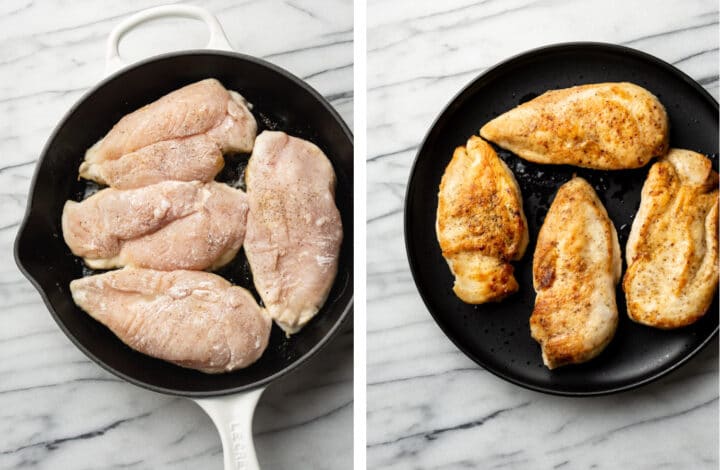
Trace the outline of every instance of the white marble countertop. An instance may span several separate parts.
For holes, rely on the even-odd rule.
[[[34,165],[48,136],[63,114],[86,91],[103,77],[105,41],[112,27],[130,13],[169,1],[165,0],[99,1],[52,1],[10,0],[0,3],[0,241],[0,468],[93,469],[122,467],[135,469],[222,468],[220,439],[210,419],[191,401],[152,393],[123,382],[98,367],[73,346],[55,324],[34,288],[24,279],[13,262],[12,245],[24,208]],[[336,470],[352,467],[352,372],[353,362],[352,331],[349,327],[307,365],[269,387],[259,404],[254,423],[258,458],[264,469],[306,468]],[[353,91],[352,2],[348,0],[317,2],[312,0],[260,1],[211,0],[200,3],[217,15],[234,47],[241,52],[264,58],[303,78],[331,101],[348,123],[352,124]],[[127,36],[121,45],[121,54],[130,59],[140,59],[156,53],[202,47],[208,38],[202,23],[174,18],[146,25]]]
[[[718,345],[717,340],[681,369],[654,383],[624,394],[589,399],[575,399],[542,395],[507,383],[478,367],[452,344],[435,324],[416,291],[406,259],[402,230],[403,200],[409,169],[421,140],[434,119],[456,93],[483,70],[515,54],[547,44],[570,41],[599,41],[629,45],[671,62],[702,84],[718,99],[718,6],[715,0],[676,1],[626,0],[555,1],[370,0],[368,10],[368,270],[368,390],[368,468],[379,469],[609,469],[716,469],[718,465]]]

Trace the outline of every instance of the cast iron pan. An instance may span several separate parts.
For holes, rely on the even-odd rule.
[[[495,146],[500,156],[513,171],[520,185],[529,226],[530,242],[523,260],[513,264],[521,290],[500,303],[475,306],[463,303],[452,292],[453,278],[439,248],[435,233],[435,223],[439,183],[455,147],[462,145],[487,122],[502,113],[549,90],[582,84],[612,81],[629,81],[644,87],[654,93],[666,107],[671,122],[670,145],[710,155],[717,170],[718,134],[718,104],[700,85],[672,66],[652,56],[629,48],[599,43],[569,43],[540,48],[511,58],[482,74],[456,96],[439,116],[426,136],[411,171],[406,197],[405,216],[405,241],[411,269],[418,289],[427,307],[442,330],[466,355],[497,376],[529,389],[560,395],[600,395],[626,390],[654,380],[683,364],[702,348],[718,331],[717,295],[707,314],[694,325],[673,331],[663,331],[636,324],[627,317],[624,295],[619,285],[617,289],[619,323],[615,337],[602,354],[590,362],[549,371],[542,363],[539,345],[530,337],[529,318],[534,305],[535,293],[532,286],[532,259],[539,230],[557,189],[575,174],[584,178],[595,188],[618,232],[625,271],[624,250],[633,218],[639,206],[641,188],[650,167],[626,171],[597,171],[568,166],[556,166],[533,164]]]
[[[162,393],[198,398],[230,394],[260,388],[303,363],[322,347],[339,328],[351,310],[353,295],[353,145],[351,133],[338,114],[319,94],[295,76],[267,62],[236,53],[204,50],[167,54],[143,61],[110,76],[86,94],[63,118],[48,141],[37,166],[29,197],[28,207],[15,244],[15,255],[18,266],[40,292],[48,308],[62,330],[86,355],[110,372],[137,385]],[[210,375],[184,368],[135,352],[74,304],[68,287],[71,280],[92,274],[64,243],[60,223],[63,206],[67,199],[79,200],[97,189],[96,185],[78,180],[78,168],[86,149],[104,135],[123,116],[184,85],[210,77],[218,78],[228,89],[237,90],[252,103],[259,130],[276,129],[308,140],[319,146],[332,162],[337,178],[336,203],[341,214],[344,235],[336,280],[326,303],[314,319],[298,333],[288,339],[277,326],[273,326],[268,348],[260,359],[250,367],[230,373]],[[142,12],[125,26],[135,24],[148,18],[171,15],[198,17],[209,23],[211,34],[224,34],[211,29],[220,27],[215,18],[197,7],[169,6]],[[251,290],[259,301],[243,251],[219,273],[234,283]],[[226,156],[226,166],[217,180],[229,182],[241,181],[249,155]]]

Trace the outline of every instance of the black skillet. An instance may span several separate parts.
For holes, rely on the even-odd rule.
[[[529,226],[530,243],[523,259],[514,266],[521,290],[500,303],[474,306],[463,303],[452,292],[453,279],[439,248],[435,233],[438,184],[455,147],[461,145],[485,123],[502,113],[548,90],[581,84],[614,81],[631,81],[654,93],[666,107],[671,123],[670,146],[690,149],[711,156],[717,170],[718,134],[718,104],[700,85],[672,66],[650,55],[628,48],[603,43],[569,43],[540,48],[518,55],[486,71],[459,93],[441,113],[426,136],[410,174],[405,205],[405,240],[410,265],[416,285],[427,307],[442,330],[466,355],[497,376],[523,387],[552,394],[581,396],[606,394],[626,390],[654,380],[685,363],[718,332],[718,307],[717,294],[708,314],[694,325],[674,331],[662,331],[636,324],[628,319],[622,289],[618,286],[617,297],[620,320],[615,338],[600,356],[585,364],[564,367],[551,371],[543,366],[539,346],[530,336],[529,323],[535,296],[532,286],[532,257],[538,232],[554,195],[559,186],[576,174],[588,180],[598,193],[617,229],[623,253],[633,218],[639,206],[641,188],[649,168],[625,171],[597,171],[568,166],[554,166],[533,164],[497,147],[498,153],[513,171],[520,185]]]
[[[202,50],[168,54],[142,61],[108,77],[81,98],[60,122],[48,141],[37,166],[30,192],[27,210],[15,243],[15,258],[20,269],[39,291],[50,312],[66,335],[89,357],[108,371],[134,384],[157,392],[196,398],[216,422],[223,441],[226,468],[256,468],[251,432],[252,412],[262,390],[267,384],[304,363],[326,343],[349,315],[353,299],[353,145],[351,133],[338,114],[319,94],[298,78],[267,62],[232,52]],[[288,338],[274,325],[267,349],[259,361],[248,368],[227,374],[209,375],[148,357],[129,349],[105,327],[91,318],[74,304],[68,289],[69,281],[91,273],[69,250],[63,241],[60,224],[63,205],[68,198],[78,200],[96,189],[93,184],[77,181],[78,167],[86,149],[99,139],[124,115],[182,86],[209,77],[218,78],[228,89],[237,90],[252,103],[260,129],[275,129],[315,142],[332,161],[337,177],[336,202],[341,214],[344,232],[337,277],[328,299],[318,315],[298,333]],[[198,7],[171,5],[141,12],[125,21],[111,34],[109,64],[118,61],[117,42],[124,31],[142,21],[163,16],[186,16],[202,19],[211,28],[211,46],[228,47],[216,18]],[[242,253],[219,274],[255,293],[246,259]],[[229,182],[240,181],[249,155],[226,157],[226,167],[217,179]]]

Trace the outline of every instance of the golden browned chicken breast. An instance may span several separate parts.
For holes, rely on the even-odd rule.
[[[533,282],[537,295],[530,323],[532,337],[541,344],[544,364],[550,369],[568,364],[585,362],[598,355],[612,339],[618,322],[615,287],[621,277],[621,255],[616,231],[603,206],[592,187],[583,178],[575,177],[560,188],[547,214],[539,235],[533,262]]]
[[[653,165],[643,186],[640,207],[632,226],[626,249],[627,269],[623,282],[629,317],[636,322],[664,329],[676,328],[693,323],[705,314],[711,303],[718,283],[718,173],[712,170],[710,159],[689,150],[672,149],[668,155]]]
[[[662,104],[651,92],[631,83],[600,83],[550,91],[503,114],[484,125],[480,131],[482,137],[499,145],[532,162],[547,164],[568,164],[588,168],[611,170],[643,167],[654,157],[664,155],[668,147],[668,117]]]
[[[464,303],[479,304],[492,301],[499,301],[518,290],[518,284],[513,275],[513,267],[508,261],[518,260],[523,256],[528,242],[528,231],[520,189],[511,171],[499,157],[490,145],[477,136],[472,136],[464,147],[458,147],[442,178],[438,198],[436,230],[442,253],[455,277],[454,292]]]

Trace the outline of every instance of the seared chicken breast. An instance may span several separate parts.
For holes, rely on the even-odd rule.
[[[626,249],[627,269],[623,282],[629,318],[639,323],[663,329],[677,328],[693,323],[704,315],[711,303],[718,285],[718,173],[712,170],[711,161],[703,155],[688,150],[672,149],[666,156],[653,165],[643,186],[640,207],[632,226]]]
[[[71,281],[70,288],[74,302],[95,319],[105,325],[123,342],[139,352],[180,365],[207,373],[220,373],[246,367],[254,362],[261,356],[268,344],[271,327],[271,320],[247,290],[231,284],[220,276],[200,271],[176,271],[166,272],[133,268],[126,268]]]
[[[511,171],[499,157],[489,143],[474,135],[467,142],[466,146],[457,148],[442,178],[439,189],[436,226],[437,237],[443,254],[455,278],[453,290],[460,299],[471,304],[499,301],[518,290],[518,284],[513,275],[513,267],[509,261],[521,259],[528,244],[528,227],[524,213],[520,189]]]
[[[605,209],[591,186],[583,178],[575,177],[560,188],[554,199],[539,233],[533,260],[533,284],[537,294],[534,308],[530,320],[531,336],[541,344],[543,362],[550,369],[568,364],[585,362],[598,355],[612,339],[618,322],[615,288],[621,276],[621,255],[616,231]]]
[[[654,157],[665,155],[667,150],[669,126],[667,114],[662,104],[652,93],[634,84],[625,82],[592,84],[550,91],[503,114],[484,125],[480,131],[481,136],[529,161],[545,164],[567,164],[587,168],[611,170],[643,167]]]

